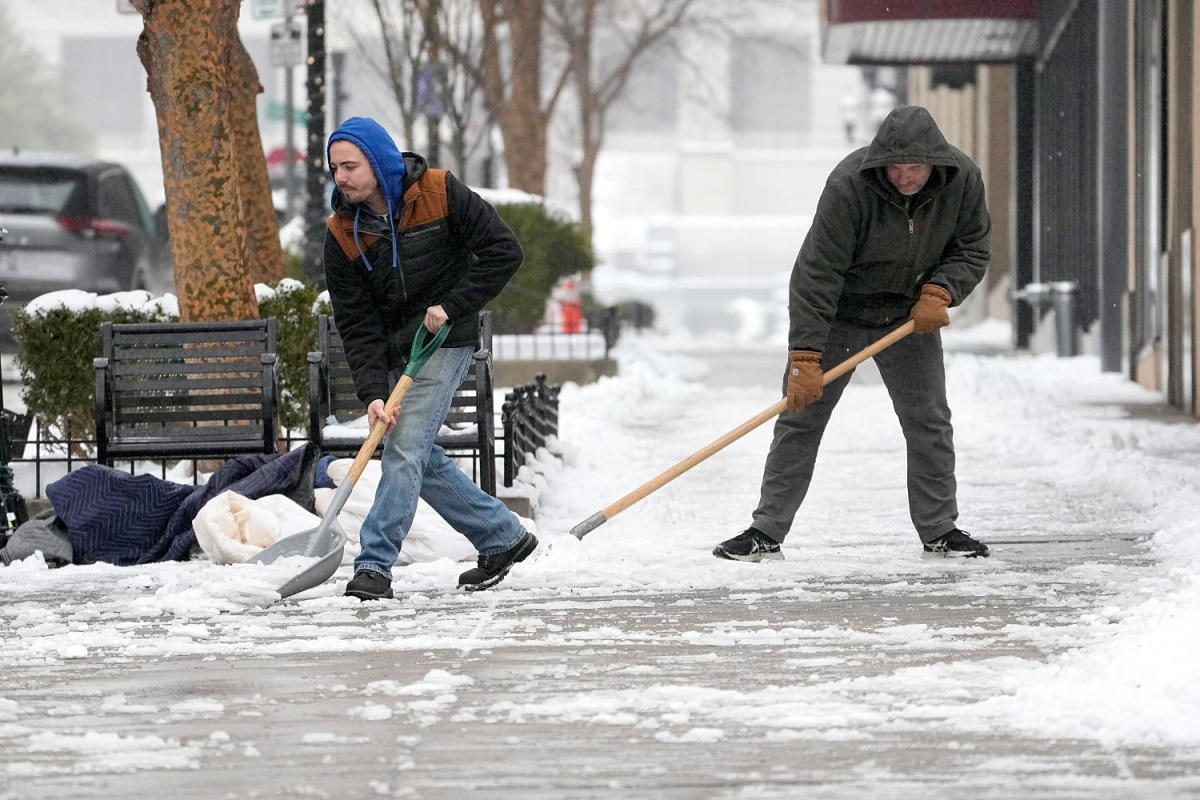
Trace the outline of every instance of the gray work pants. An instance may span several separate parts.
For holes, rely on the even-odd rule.
[[[955,460],[950,410],[946,401],[945,376],[940,333],[911,334],[873,356],[891,399],[907,444],[907,483],[910,517],[922,542],[931,542],[956,527],[957,515]],[[773,439],[764,468],[759,504],[753,515],[753,526],[775,541],[783,542],[810,484],[821,438],[834,408],[852,376],[853,370],[825,386],[821,399],[799,412],[782,412],[776,420]],[[821,362],[822,371],[827,371],[888,332],[877,328],[866,328],[834,322]],[[787,374],[785,369],[783,390],[786,395]]]

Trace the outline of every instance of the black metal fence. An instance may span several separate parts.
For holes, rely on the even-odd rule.
[[[19,414],[0,407],[0,547],[6,542],[8,533],[14,530],[29,518],[24,498],[15,487],[13,471],[9,465],[12,454],[12,442],[18,438],[27,438],[31,419],[31,414]]]
[[[492,352],[497,361],[534,360],[580,360],[591,361],[609,358],[611,350],[618,340],[620,332],[616,309],[606,309],[594,325],[586,320],[582,321],[578,332],[564,332],[559,325],[548,323],[541,324],[528,333],[514,334],[494,334]]]
[[[538,374],[534,384],[527,384],[516,388],[507,394],[501,410],[503,437],[503,482],[506,487],[513,487],[518,470],[526,462],[526,456],[534,456],[538,449],[546,446],[551,436],[556,437],[558,432],[558,398],[560,387],[546,385],[546,375]]]
[[[62,438],[44,439],[35,420],[30,419],[31,415],[13,415],[24,420],[5,443],[13,454],[0,465],[0,503],[4,497],[6,468],[13,488],[21,497],[42,498],[47,485],[68,473],[95,462],[96,442],[94,437],[73,437],[69,432]],[[171,480],[199,484],[205,462],[197,459],[170,462],[141,459],[134,461],[118,459],[114,463],[115,468],[133,471],[140,464],[156,464],[158,476],[164,479],[171,473]],[[310,441],[304,429],[293,431],[284,428],[279,437],[280,446],[288,450]],[[479,466],[477,454],[472,456],[470,466],[463,468],[473,480],[478,480]],[[174,465],[187,464],[191,466],[186,474],[178,473]],[[498,446],[504,441],[498,433],[495,438]],[[498,448],[497,459],[503,457]]]
[[[543,323],[530,332],[519,334],[496,334],[493,339],[493,355],[497,361],[531,359],[599,360],[609,358],[623,331],[631,330],[640,331],[652,327],[655,321],[654,307],[638,301],[629,301],[613,306],[603,307],[581,318],[578,331],[567,332],[557,323]]]

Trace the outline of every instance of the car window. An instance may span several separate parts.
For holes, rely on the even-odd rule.
[[[38,169],[3,167],[0,171],[0,212],[16,214],[48,214],[56,216],[75,211],[83,196],[83,176],[78,173],[54,169]]]
[[[157,230],[158,224],[143,195],[136,182],[130,180],[129,185],[139,216],[142,221],[142,226],[145,230],[153,232]]]
[[[99,186],[98,206],[101,218],[120,221],[138,229],[145,229],[145,224],[131,190],[131,186],[125,175],[116,171],[103,174],[100,179]]]

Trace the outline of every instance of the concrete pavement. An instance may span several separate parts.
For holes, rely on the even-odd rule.
[[[970,591],[971,567],[958,560],[904,570],[888,583],[817,578],[770,592],[569,593],[422,594],[317,616],[300,603],[252,613],[226,632],[217,620],[190,655],[33,663],[5,675],[1,694],[21,708],[20,719],[0,724],[0,748],[16,723],[63,736],[124,737],[136,762],[119,771],[120,750],[77,748],[5,749],[2,798],[293,798],[308,797],[669,798],[1139,798],[1200,796],[1200,759],[1163,748],[1109,750],[1090,741],[1048,740],[1000,731],[965,734],[944,729],[937,719],[904,719],[885,699],[851,704],[857,715],[831,727],[816,711],[811,730],[793,721],[775,732],[715,711],[724,693],[817,682],[852,695],[856,679],[933,664],[947,664],[947,683],[927,690],[955,697],[951,664],[1008,657],[1043,660],[1070,644],[1069,628],[1082,612],[1103,606],[1122,575],[1132,576],[1150,564],[1135,536],[993,540],[994,556],[1035,583],[1017,598]],[[914,649],[901,639],[882,641],[871,632],[904,625],[931,626],[937,646]],[[783,623],[811,633],[801,640],[742,636],[725,642],[720,634],[752,631]],[[640,706],[638,698],[671,690],[680,692],[675,714]],[[89,603],[48,589],[23,604]],[[1102,580],[1063,582],[1071,566],[1085,561]],[[238,652],[233,638],[251,626],[257,652]],[[470,678],[429,688],[431,671]],[[273,652],[277,636],[309,643]],[[391,640],[382,651],[362,649],[361,642]],[[1031,639],[1019,633],[1031,625],[1049,634]],[[437,633],[458,645],[438,648]],[[714,568],[763,568],[714,562]]]

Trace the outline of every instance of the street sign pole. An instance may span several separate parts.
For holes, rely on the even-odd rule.
[[[293,21],[294,6],[288,3],[283,22],[271,26],[271,64],[283,68],[284,86],[284,167],[286,210],[290,216],[298,209],[295,161],[295,127],[294,68],[303,62],[302,33],[300,26]]]
[[[326,211],[326,182],[328,175],[326,160],[326,103],[325,0],[307,0],[306,14],[307,28],[307,133],[306,162],[307,195],[304,219],[307,236],[304,267],[307,279],[322,289],[326,286],[323,264],[323,247]]]
[[[297,207],[296,198],[296,174],[294,153],[295,149],[295,135],[294,68],[291,64],[284,66],[284,89],[285,93],[284,112],[285,185],[286,209],[289,218],[294,214]],[[292,27],[292,18],[290,10],[285,18],[285,24],[290,31]]]

